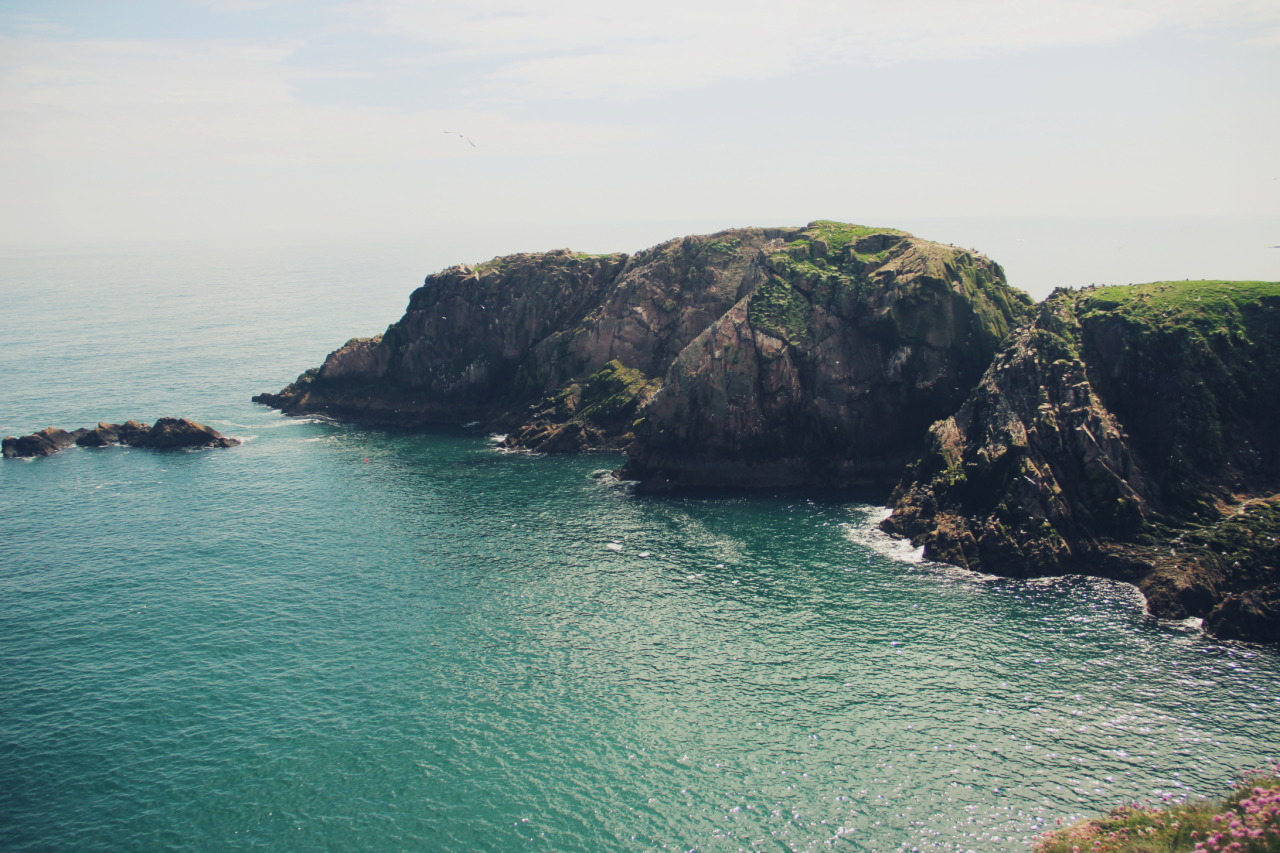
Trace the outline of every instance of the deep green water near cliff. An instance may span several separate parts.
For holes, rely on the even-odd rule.
[[[44,460],[0,462],[0,846],[6,850],[745,850],[1017,850],[1046,824],[1134,799],[1218,793],[1240,771],[1280,757],[1280,654],[1255,646],[1214,644],[1189,627],[1149,620],[1131,587],[1089,579],[1010,581],[919,562],[872,532],[878,511],[850,496],[639,498],[591,475],[621,459],[499,454],[485,436],[458,429],[418,437],[287,418],[247,402],[253,392],[276,389],[351,335],[375,332],[398,315],[422,270],[412,254],[330,249],[327,253],[235,250],[11,257],[0,263],[0,431],[185,414],[249,441],[228,451],[72,450]]]

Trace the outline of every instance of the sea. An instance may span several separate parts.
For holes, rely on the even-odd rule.
[[[1154,620],[1131,585],[1082,577],[1011,581],[925,561],[910,545],[881,535],[877,495],[788,493],[642,496],[603,474],[621,465],[619,455],[545,456],[500,452],[492,435],[460,425],[411,434],[287,416],[250,402],[253,393],[276,390],[352,336],[377,332],[398,317],[423,274],[473,256],[426,239],[400,242],[220,243],[9,249],[0,254],[0,435],[185,415],[244,441],[238,448],[188,451],[72,448],[49,458],[0,461],[0,849],[7,851],[725,851],[1023,851],[1038,832],[1120,805],[1219,795],[1243,773],[1280,760],[1280,650],[1206,638],[1195,623]]]

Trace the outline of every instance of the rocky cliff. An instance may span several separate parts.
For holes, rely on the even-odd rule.
[[[406,315],[377,338],[352,340],[279,393],[254,398],[290,413],[318,413],[365,423],[412,426],[441,421],[475,421],[509,432],[508,446],[544,451],[631,447],[626,474],[651,487],[712,484],[765,485],[893,483],[929,423],[958,406],[1014,322],[1029,310],[1030,299],[1007,286],[999,266],[982,257],[900,232],[821,221],[803,228],[741,229],[674,240],[635,255],[587,256],[566,251],[505,257],[435,273],[412,295]]]
[[[896,491],[886,529],[921,544],[930,558],[999,574],[1022,576],[1076,571],[1133,581],[1146,593],[1152,613],[1166,618],[1205,617],[1207,628],[1221,636],[1279,641],[1280,633],[1280,361],[1280,282],[1171,282],[1056,293],[1040,306],[1034,321],[1014,335],[955,414],[932,425],[929,448]]]
[[[1031,310],[1029,298],[1007,286],[1001,267],[983,257],[897,232],[818,221],[761,257],[755,284],[679,353],[664,375],[662,388],[649,404],[622,474],[651,489],[676,486],[881,485],[894,482],[907,462],[918,455],[920,442],[936,413],[958,406],[1014,324]]]
[[[477,265],[460,265],[433,275],[412,295],[405,315],[377,338],[352,340],[281,392],[254,398],[290,413],[319,413],[363,423],[412,426],[435,422],[479,421],[490,427],[513,431],[512,445],[530,449],[557,450],[620,446],[629,441],[629,425],[676,354],[750,288],[760,252],[781,242],[786,229],[743,229],[714,235],[674,240],[635,255],[590,256],[565,250],[502,257]],[[583,407],[582,387],[613,362],[634,392],[628,401],[617,400],[598,421],[587,411],[606,376],[598,376]]]

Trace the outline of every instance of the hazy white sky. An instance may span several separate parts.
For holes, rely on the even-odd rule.
[[[890,226],[912,218],[953,216],[1280,215],[1280,0],[654,0],[627,4],[599,0],[0,0],[0,239],[5,242],[205,236],[414,235],[469,226],[513,232],[526,224],[688,222],[712,228],[833,218]]]

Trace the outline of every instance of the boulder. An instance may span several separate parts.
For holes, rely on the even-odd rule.
[[[67,431],[53,427],[48,427],[35,433],[20,437],[6,437],[2,444],[3,458],[48,456],[74,444],[76,438]]]
[[[81,435],[76,438],[76,445],[90,447],[101,447],[121,442],[118,431],[118,425],[99,422],[96,428],[83,430]]]
[[[227,438],[215,430],[204,425],[185,418],[166,417],[158,419],[147,433],[145,444],[129,442],[156,448],[203,447],[230,447],[239,444],[239,440]]]

